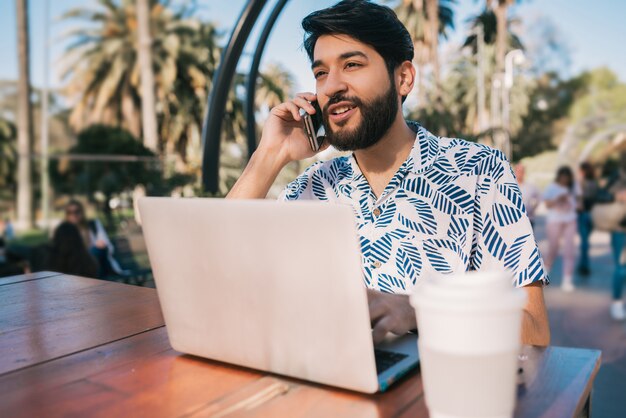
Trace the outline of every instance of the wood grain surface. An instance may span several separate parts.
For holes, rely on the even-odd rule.
[[[154,290],[98,280],[65,275],[53,275],[35,280],[20,281],[0,287],[0,374],[26,367],[120,339],[164,325],[157,296]]]
[[[4,277],[0,278],[0,286],[8,285],[21,282],[28,281],[36,280],[53,276],[58,276],[63,274],[61,273],[44,271],[42,272],[38,272],[32,273],[13,276]]]

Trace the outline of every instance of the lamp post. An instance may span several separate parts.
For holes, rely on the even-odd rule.
[[[525,60],[525,56],[522,50],[516,49],[507,53],[505,57],[505,66],[504,79],[502,91],[502,125],[504,132],[505,138],[503,151],[509,160],[512,158],[512,147],[510,141],[510,90],[513,85],[513,65],[519,65],[523,64]]]

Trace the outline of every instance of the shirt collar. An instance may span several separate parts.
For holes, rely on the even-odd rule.
[[[404,166],[404,169],[416,174],[423,172],[429,168],[435,161],[439,148],[439,141],[437,137],[415,122],[409,122],[409,126],[416,132],[416,139],[412,149],[408,158],[402,166],[401,170]]]
[[[412,121],[407,121],[409,126],[416,134],[416,138],[412,148],[408,157],[397,171],[403,173],[411,172],[415,174],[421,173],[428,169],[435,161],[439,148],[439,141],[437,137],[424,128],[419,123]],[[362,173],[352,153],[347,160],[351,166],[355,177]]]

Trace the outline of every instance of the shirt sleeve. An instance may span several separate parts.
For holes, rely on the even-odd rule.
[[[478,178],[474,217],[474,239],[470,267],[475,270],[507,270],[512,274],[514,285],[520,287],[539,282],[545,285],[549,282],[527,213],[523,203],[521,192],[509,163],[501,152],[494,150],[494,155],[486,161],[485,166]]]
[[[280,202],[303,200],[311,200],[320,199],[314,193],[312,185],[312,178],[317,169],[321,166],[322,162],[317,162],[310,166],[299,176],[285,187],[277,199]]]

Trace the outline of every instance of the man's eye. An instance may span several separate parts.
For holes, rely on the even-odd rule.
[[[354,62],[350,62],[346,64],[346,68],[351,68],[359,67],[363,66],[359,63]]]
[[[318,71],[314,73],[314,78],[317,79],[322,76],[326,74],[326,72],[322,71]]]

